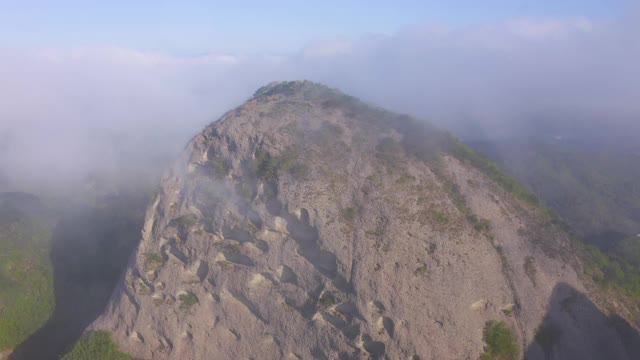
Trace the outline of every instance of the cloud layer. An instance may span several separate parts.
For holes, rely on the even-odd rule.
[[[284,56],[254,55],[207,55],[187,58],[122,49],[28,50],[0,49],[0,190],[17,189],[32,191],[62,184],[78,184],[93,175],[123,179],[136,177],[151,164],[159,164],[176,154],[199,129],[248,97],[260,86],[273,80],[304,79],[319,81],[380,105],[428,119],[450,128],[463,136],[510,136],[535,130],[564,131],[586,127],[628,130],[639,123],[640,105],[640,28],[632,17],[617,22],[605,23],[582,18],[562,19],[517,19],[495,24],[459,29],[431,26],[410,27],[391,35],[367,35],[357,39],[332,39],[312,42],[295,54]]]

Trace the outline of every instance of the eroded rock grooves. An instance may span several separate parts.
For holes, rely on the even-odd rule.
[[[536,328],[548,317],[547,310],[552,292],[560,284],[578,293],[585,293],[567,235],[554,227],[538,207],[511,194],[461,156],[450,136],[408,118],[369,106],[334,90],[308,82],[273,83],[259,90],[254,97],[199,133],[164,177],[158,193],[148,210],[142,241],[108,307],[91,328],[111,331],[119,346],[136,357],[146,359],[384,359],[477,359],[483,351],[483,328],[488,320],[504,321],[515,329],[523,351],[534,359],[552,351],[535,345]],[[615,338],[604,317],[591,316],[590,324],[601,324],[600,330]],[[579,340],[582,331],[576,326],[564,336]],[[590,343],[579,349],[589,359]],[[609,344],[624,356],[629,355],[619,345]]]

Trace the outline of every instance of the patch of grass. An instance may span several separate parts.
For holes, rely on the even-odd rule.
[[[397,168],[400,160],[400,156],[402,149],[399,142],[391,137],[385,137],[380,140],[376,146],[376,157],[383,163],[387,170],[391,172]]]
[[[591,245],[585,245],[582,249],[582,256],[585,261],[585,266],[584,271],[588,275],[600,286],[606,289],[613,288],[629,296],[634,301],[640,301],[640,260],[636,257],[640,247],[640,237],[631,237],[621,241],[606,253]]]
[[[491,227],[491,222],[487,219],[478,218],[475,214],[467,214],[466,218],[473,226],[475,230],[481,233],[487,233],[490,231]]]
[[[87,360],[91,359],[102,360],[133,360],[134,358],[128,354],[119,351],[116,345],[112,340],[110,333],[105,331],[96,331],[82,337],[67,354],[63,356],[61,360]]]
[[[222,270],[228,270],[233,268],[233,263],[230,262],[226,260],[221,260],[216,262],[216,264],[220,266]]]
[[[421,266],[415,270],[414,274],[417,275],[422,275],[426,274],[427,270],[426,266],[424,265]]]
[[[369,230],[365,231],[365,235],[375,237],[379,237],[384,235],[384,230],[381,228],[379,227],[373,230]]]
[[[224,178],[228,174],[229,170],[229,166],[226,160],[222,156],[218,156],[209,160],[202,165],[201,164],[201,168],[204,174],[220,179]]]
[[[480,360],[518,360],[520,351],[516,341],[516,337],[514,331],[504,322],[492,321],[488,321],[485,326],[484,333],[484,340],[486,344],[485,351],[481,356]]]
[[[289,312],[293,312],[297,309],[295,307],[285,302],[282,302],[281,304],[284,311]]]
[[[419,121],[407,116],[397,115],[396,120],[391,125],[403,135],[402,146],[406,152],[430,164],[432,169],[437,171],[440,166],[440,154],[447,153],[465,163],[472,165],[506,190],[524,201],[539,206],[539,201],[537,197],[517,181],[503,173],[496,164],[471,149],[449,133],[441,130],[431,124]]]
[[[317,144],[322,148],[326,150],[335,142],[339,140],[344,132],[344,129],[340,126],[332,123],[328,121],[324,121],[318,130],[314,132],[313,137],[313,141]]]
[[[466,215],[471,213],[471,211],[467,204],[465,197],[461,193],[459,185],[456,183],[445,178],[444,184],[444,188],[447,193],[450,197],[455,206],[464,214]]]
[[[406,175],[403,175],[399,178],[396,181],[396,183],[401,185],[410,183],[415,181],[417,179],[413,176],[404,174]]]
[[[278,95],[293,95],[300,92],[304,99],[323,99],[342,94],[337,90],[332,89],[324,85],[307,80],[303,80],[301,81],[291,81],[273,82],[258,89],[254,94],[254,99],[258,99],[264,97]]]
[[[436,223],[440,225],[445,225],[449,222],[449,218],[445,212],[436,210],[431,210],[431,217],[435,222]]]
[[[490,220],[481,218],[474,214],[470,208],[468,207],[466,199],[461,192],[458,184],[445,178],[444,181],[444,188],[447,193],[454,204],[458,209],[472,225],[477,232],[488,234],[491,229],[491,224]]]
[[[198,220],[196,216],[192,214],[188,214],[175,219],[176,224],[177,224],[181,227],[186,230],[191,228],[191,227],[195,226]]]
[[[524,186],[514,179],[504,174],[495,163],[491,162],[485,157],[476,152],[453,136],[447,133],[447,140],[449,152],[454,156],[466,163],[470,164],[482,172],[494,181],[500,185],[506,190],[525,202],[536,205],[540,204],[539,199]]]
[[[343,209],[341,213],[342,218],[347,222],[352,223],[355,219],[356,215],[356,211],[355,208],[351,207],[348,208],[344,209]]]
[[[236,185],[236,190],[237,194],[241,196],[246,202],[251,202],[254,198],[256,194],[253,184],[245,181]]]
[[[534,261],[534,258],[531,256],[527,256],[523,265],[524,270],[526,274],[535,286],[536,281],[535,279],[536,273],[536,269]]]
[[[232,253],[236,254],[241,252],[241,245],[238,243],[234,243],[236,242],[229,244],[224,247],[226,250]]]
[[[335,300],[334,296],[330,293],[325,293],[319,300],[320,305],[325,308],[328,307],[332,306],[335,304]]]
[[[191,292],[187,292],[186,294],[181,294],[178,299],[181,301],[179,308],[186,311],[190,310],[194,305],[198,303],[198,299],[196,295],[195,294]]]
[[[138,293],[139,295],[144,296],[148,296],[151,294],[151,290],[146,284],[142,283],[139,288]]]
[[[256,154],[255,159],[252,165],[252,168],[257,177],[267,180],[271,180],[276,178],[279,171],[285,171],[290,173],[295,178],[299,180],[303,179],[308,175],[309,169],[307,165],[301,160],[301,155],[299,150],[296,146],[292,146],[283,151],[279,156],[273,156],[265,151],[259,150]]]
[[[255,154],[255,159],[253,163],[253,169],[256,175],[261,178],[268,180],[275,178],[277,171],[278,163],[276,159],[272,157],[269,153],[265,151],[260,150]]]
[[[164,257],[159,253],[153,253],[149,252],[144,255],[145,257],[145,262],[144,267],[146,271],[150,271],[159,269],[164,265],[165,261]]]

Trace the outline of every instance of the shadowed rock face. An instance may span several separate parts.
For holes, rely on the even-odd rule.
[[[640,359],[640,335],[627,321],[617,316],[608,317],[586,296],[569,285],[564,283],[559,283],[555,288],[549,300],[548,311],[536,334],[535,341],[528,348],[525,354],[525,359],[543,359],[547,360],[564,359]]]
[[[142,239],[103,314],[88,328],[109,330],[121,348],[142,359],[318,358],[338,359],[367,358],[477,359],[484,352],[483,329],[488,320],[504,321],[514,330],[522,353],[531,342],[560,283],[583,293],[585,288],[574,266],[578,265],[568,235],[554,225],[541,209],[504,189],[496,182],[505,180],[471,166],[479,160],[444,133],[409,118],[371,107],[336,91],[308,82],[276,83],[260,89],[254,97],[196,135],[177,162],[165,173],[158,194],[147,210]],[[584,329],[590,338],[597,338],[597,329]],[[622,342],[615,351],[625,351]]]

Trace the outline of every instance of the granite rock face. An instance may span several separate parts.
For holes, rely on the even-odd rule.
[[[549,351],[535,350],[535,332],[548,314],[551,297],[558,285],[586,295],[578,259],[572,254],[570,238],[537,205],[510,191],[464,156],[464,148],[448,135],[409,118],[366,105],[335,90],[307,82],[274,83],[260,89],[254,97],[199,133],[164,176],[157,195],[148,208],[142,240],[106,310],[90,328],[111,331],[120,348],[140,359],[478,359],[484,350],[483,329],[488,320],[504,321],[514,329],[522,353],[533,345],[530,357],[542,357]],[[593,316],[588,327],[567,334],[579,341],[580,331],[602,331],[615,340],[615,329],[608,327],[605,316]],[[590,344],[583,342],[580,352],[588,357]]]

